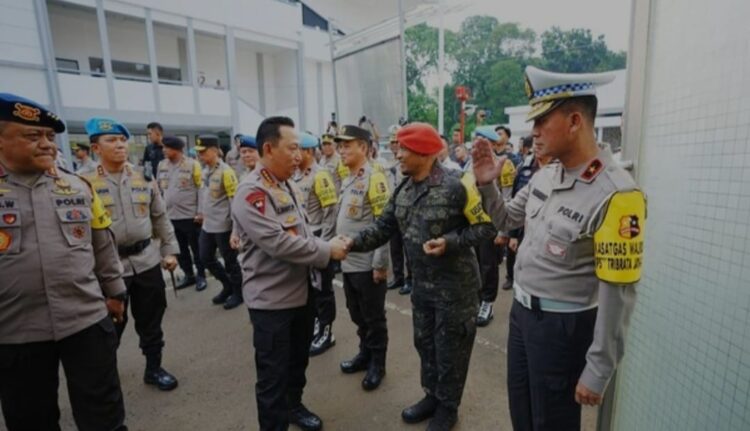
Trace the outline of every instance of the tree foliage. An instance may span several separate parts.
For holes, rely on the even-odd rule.
[[[625,68],[626,52],[611,52],[607,46],[603,34],[595,38],[589,29],[562,30],[558,26],[546,31],[538,38],[535,32],[516,23],[501,23],[498,19],[488,16],[472,16],[465,19],[457,32],[445,31],[445,52],[447,68],[451,76],[451,83],[445,84],[445,119],[446,131],[457,128],[460,107],[454,96],[455,86],[462,85],[470,88],[472,99],[468,102],[491,113],[486,122],[493,124],[507,122],[504,108],[523,104],[527,101],[524,90],[523,70],[528,65],[533,65],[557,72],[595,72]],[[429,83],[436,76],[438,63],[438,29],[424,23],[407,29],[405,41],[407,58],[407,80],[409,115],[409,121],[424,121],[437,125],[437,94],[430,94]],[[537,48],[541,44],[541,53],[537,56]],[[467,124],[473,124],[473,118]]]

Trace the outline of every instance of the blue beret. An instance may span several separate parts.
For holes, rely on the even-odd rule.
[[[52,128],[55,132],[60,133],[64,132],[66,128],[65,124],[58,116],[37,103],[28,99],[9,93],[0,93],[0,121],[13,122],[30,126],[47,127]]]
[[[501,139],[499,135],[492,126],[482,126],[477,128],[476,128],[474,132],[475,136],[479,136],[487,139],[493,142],[497,142]]]
[[[244,147],[248,148],[257,149],[257,145],[255,137],[248,135],[240,135],[240,148]]]
[[[91,137],[108,134],[116,135],[123,134],[128,140],[131,136],[127,128],[122,124],[111,118],[99,117],[94,117],[85,122],[85,129],[87,134]]]
[[[318,138],[308,133],[302,132],[304,133],[300,133],[300,145],[302,149],[311,149],[319,147],[319,142]]]

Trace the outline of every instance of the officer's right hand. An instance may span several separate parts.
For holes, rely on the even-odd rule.
[[[512,238],[509,240],[508,247],[512,252],[516,253],[518,248],[519,242],[517,238]]]
[[[233,232],[230,236],[230,247],[235,250],[239,250],[240,246],[240,239],[238,235],[234,233]]]
[[[330,239],[329,243],[331,250],[331,259],[336,260],[342,260],[346,258],[347,254],[347,247],[344,241],[338,237]]]
[[[110,315],[112,318],[114,323],[122,323],[125,309],[124,301],[119,299],[111,298],[106,298],[106,306]]]
[[[503,167],[508,157],[504,156],[497,158],[494,153],[490,142],[485,139],[477,139],[474,143],[472,150],[472,164],[474,175],[478,185],[483,185],[488,184],[497,179],[500,175]]]

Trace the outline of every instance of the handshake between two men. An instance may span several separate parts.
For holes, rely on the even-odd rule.
[[[335,260],[344,260],[347,256],[354,244],[354,240],[346,235],[338,235],[329,241],[329,245],[331,246],[331,258]],[[438,257],[443,255],[446,250],[446,242],[445,238],[441,237],[436,239],[431,239],[423,243],[423,250],[426,255]]]

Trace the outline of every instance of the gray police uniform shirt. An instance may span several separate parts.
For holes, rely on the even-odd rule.
[[[172,220],[194,219],[198,212],[199,194],[202,183],[202,173],[200,165],[197,161],[188,157],[184,157],[176,164],[165,158],[159,164],[157,176],[159,186],[163,194],[167,210],[167,217]]]
[[[255,170],[238,186],[236,199],[232,201],[232,216],[236,233],[240,240],[239,259],[243,274],[243,296],[245,304],[251,309],[279,310],[303,306],[307,303],[312,268],[326,268],[330,258],[330,246],[326,241],[313,235],[307,224],[301,203],[302,195],[292,181],[278,181],[260,162]]]
[[[235,172],[239,174],[244,167],[242,162],[241,155],[239,148],[236,144],[233,144],[232,148],[228,151],[226,156],[225,161]]]
[[[330,157],[322,156],[319,163],[324,168],[329,171],[333,177],[335,182],[337,194],[340,190],[342,179],[339,174],[340,156],[337,152],[333,152],[335,153]]]
[[[99,164],[90,158],[87,158],[86,161],[78,163],[78,169],[76,170],[76,174],[81,175],[87,175],[95,172]]]
[[[112,221],[112,227],[118,247],[127,247],[147,239],[155,239],[140,253],[121,258],[124,268],[124,276],[132,276],[150,269],[159,264],[164,256],[179,254],[179,249],[171,222],[167,217],[165,205],[155,181],[146,181],[140,167],[136,168],[128,162],[120,174],[108,173],[100,164],[96,174],[87,177],[95,189]]]
[[[33,176],[20,176],[7,171],[0,163],[0,311],[0,345],[60,340],[76,333],[105,318],[108,314],[104,299],[126,292],[122,278],[122,266],[118,258],[113,236],[109,228],[110,221],[88,184],[80,177],[55,169]]]
[[[325,240],[329,240],[335,236],[337,209],[337,196],[333,178],[329,171],[315,163],[304,171],[298,170],[293,178],[302,195],[302,205],[307,215],[310,231],[315,232],[320,231],[320,237]]]
[[[203,216],[203,222],[202,229],[208,233],[220,233],[232,231],[231,202],[236,190],[238,182],[236,175],[233,169],[220,159],[215,167],[206,166],[204,171],[203,184],[200,199],[200,207],[199,211]]]
[[[598,312],[593,342],[587,353],[587,364],[581,376],[583,384],[597,393],[602,393],[623,354],[625,330],[636,299],[636,293],[633,285],[617,285],[600,281],[595,274],[593,231],[597,219],[601,218],[602,205],[616,191],[629,191],[637,188],[631,176],[614,162],[609,148],[601,148],[595,161],[574,170],[566,169],[559,162],[547,165],[533,176],[529,184],[518,192],[512,200],[505,204],[495,184],[480,186],[484,207],[498,229],[506,230],[525,226],[525,236],[518,249],[515,268],[515,281],[526,292],[537,297],[581,304],[582,307],[598,305]]]
[[[383,211],[390,195],[388,188],[388,179],[384,172],[375,172],[369,162],[356,173],[352,173],[342,180],[336,226],[336,233],[354,238],[362,230],[373,222]],[[346,259],[341,262],[342,271],[347,273],[372,271],[374,269],[381,269],[388,268],[390,260],[389,245],[384,245],[374,251],[349,253]]]

